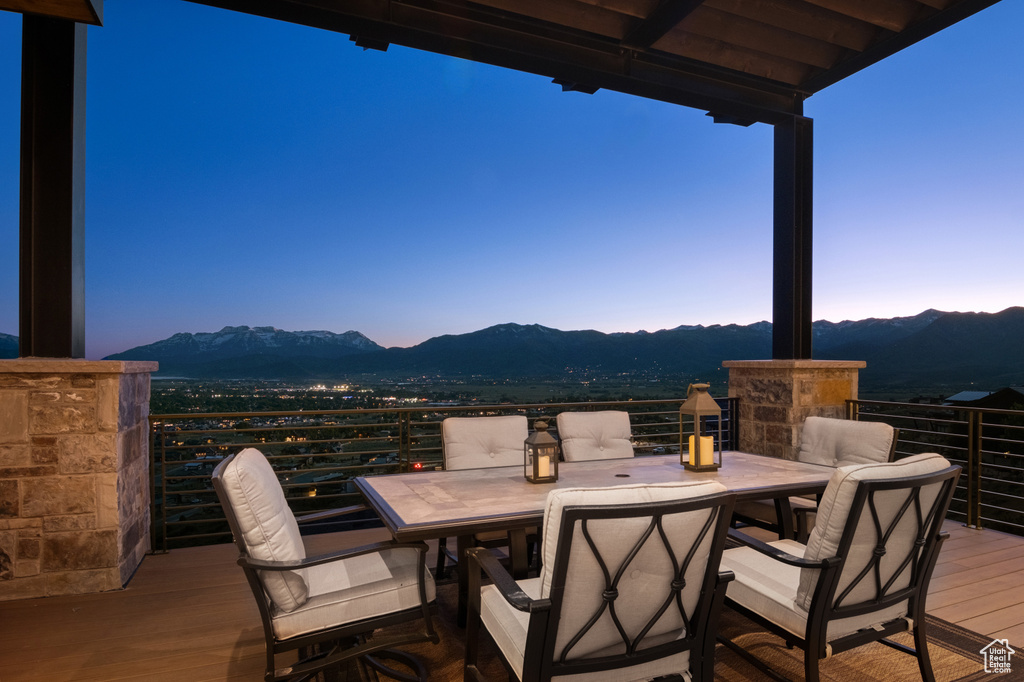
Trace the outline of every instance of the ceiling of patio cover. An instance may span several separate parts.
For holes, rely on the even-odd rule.
[[[997,2],[995,0],[349,0],[191,0],[197,3],[255,14],[349,34],[359,46],[381,49],[393,43],[548,76],[568,90],[592,91],[603,88],[703,109],[720,121],[743,124],[758,122],[774,123],[801,112],[804,98]]]

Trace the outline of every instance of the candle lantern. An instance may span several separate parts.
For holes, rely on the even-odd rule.
[[[544,421],[535,421],[534,426],[534,432],[530,434],[524,442],[524,475],[527,481],[534,483],[549,483],[556,482],[558,477],[558,444],[555,438],[547,432],[548,424]]]
[[[722,464],[722,436],[721,409],[708,392],[709,384],[691,384],[688,389],[687,398],[680,408],[680,450],[681,464],[688,470],[701,472],[718,470]],[[693,422],[692,435],[687,436],[689,420]],[[712,436],[712,423],[714,427]]]

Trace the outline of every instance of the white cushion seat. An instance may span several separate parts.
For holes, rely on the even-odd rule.
[[[760,614],[798,637],[805,637],[808,617],[808,611],[797,604],[801,568],[779,562],[748,547],[741,547],[725,551],[722,562],[722,569],[733,571],[736,577],[727,590],[729,598]],[[906,607],[904,603],[886,610],[829,622],[826,637],[832,639],[906,615]],[[797,557],[803,557],[807,548],[794,540],[780,540],[767,543]]]
[[[565,461],[582,461],[604,459],[628,458],[635,456],[631,440],[632,435],[628,412],[622,411],[606,410],[593,412],[563,412],[556,416],[557,429]]]
[[[348,623],[352,623],[384,613],[395,612],[417,607],[421,604],[416,572],[418,550],[411,548],[394,548],[371,554],[362,555],[305,569],[310,593],[303,605],[291,611],[285,611],[275,607],[272,613],[275,637],[285,639]],[[428,602],[434,600],[436,588],[432,577],[427,571],[424,576]]]

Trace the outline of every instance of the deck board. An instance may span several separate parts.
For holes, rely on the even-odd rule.
[[[5,682],[36,680],[112,681],[117,680],[261,680],[264,662],[263,636],[257,610],[241,571],[234,563],[236,552],[231,544],[179,550],[148,556],[126,589],[108,593],[0,602],[0,678]],[[1016,646],[1024,643],[1024,538],[987,530],[979,531],[948,520],[944,528],[951,534],[943,549],[929,593],[928,611],[934,615],[990,637],[1007,638]],[[307,538],[310,554],[369,543],[389,537],[383,528]]]

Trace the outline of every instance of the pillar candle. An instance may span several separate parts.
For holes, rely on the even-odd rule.
[[[712,436],[702,436],[700,440],[700,447],[701,453],[699,466],[714,465],[714,440]],[[688,447],[689,445],[689,462],[692,467],[696,464],[695,436],[689,436]]]

